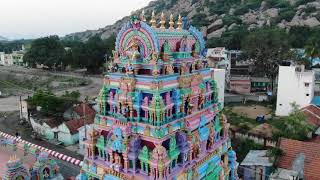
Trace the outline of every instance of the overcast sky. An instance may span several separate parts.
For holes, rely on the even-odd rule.
[[[131,12],[147,5],[151,0],[0,0],[0,36],[4,36],[8,38],[32,38],[56,34],[60,36],[63,36],[70,33],[82,31],[90,29],[97,29],[113,23],[117,20],[121,19],[123,16],[130,15]]]

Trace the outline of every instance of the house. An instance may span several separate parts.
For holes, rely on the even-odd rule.
[[[240,94],[247,94],[259,92],[267,92],[269,88],[270,90],[271,80],[265,77],[257,77],[241,75],[232,75],[230,78],[229,89],[232,93],[233,92]]]
[[[64,117],[68,117],[68,113],[70,114],[71,113],[73,117],[75,117],[78,119],[73,119],[65,122],[63,123],[58,127],[59,131],[59,141],[63,142],[65,146],[66,145],[71,145],[76,143],[79,142],[79,146],[81,147],[82,142],[85,136],[85,132],[84,132],[86,128],[91,128],[91,124],[93,124],[96,112],[91,107],[91,106],[85,103],[80,103],[71,108],[73,109],[67,113],[64,113]],[[85,119],[82,117],[86,117]]]
[[[250,150],[243,161],[242,160],[241,166],[239,169],[243,168],[244,176],[244,180],[267,180],[271,172],[271,169],[273,165],[273,161],[270,160],[270,157],[267,156],[267,150]]]
[[[230,81],[230,91],[233,92],[241,94],[249,94],[251,91],[251,81],[249,76],[231,76]]]
[[[283,138],[281,138],[279,142],[279,148],[283,151],[283,155],[279,159],[278,163],[278,167],[284,169],[291,171],[295,171],[297,176],[304,179],[309,180],[319,180],[320,174],[320,150],[319,152],[320,147],[319,143],[299,141]]]
[[[58,128],[59,133],[58,140],[64,144],[66,146],[76,144],[78,141],[79,143],[79,136],[78,129],[83,126],[84,126],[84,122],[83,119],[74,119],[76,120],[72,120],[62,123]]]
[[[214,48],[210,48],[207,50],[207,54],[206,56],[208,59],[208,63],[210,67],[212,67],[220,69],[224,69],[228,72],[230,72],[231,64],[231,62],[229,56],[229,51],[224,47],[218,47]]]
[[[86,103],[81,103],[76,105],[72,107],[71,107],[64,112],[63,114],[63,118],[66,120],[78,119],[85,116],[88,118],[86,119],[94,119],[96,111],[88,104]]]
[[[292,110],[292,103],[296,103],[300,108],[304,108],[310,104],[314,96],[314,91],[315,81],[314,72],[305,70],[303,65],[299,66],[279,66],[278,85],[277,99],[276,110],[276,116],[286,116],[290,114]]]
[[[42,116],[38,114],[32,114],[30,117],[30,122],[34,132],[35,132],[43,137],[48,140],[58,140],[59,134],[58,126],[60,126],[63,122],[63,120],[55,117],[48,117]]]
[[[19,66],[23,66],[26,65],[23,60],[24,55],[25,51],[24,52],[24,47],[22,44],[22,49],[18,51],[13,51],[10,53],[0,52],[0,65],[9,66],[15,65]]]
[[[312,104],[309,105],[301,109],[301,112],[303,112],[307,119],[309,123],[318,128],[319,126],[320,128],[320,108]]]

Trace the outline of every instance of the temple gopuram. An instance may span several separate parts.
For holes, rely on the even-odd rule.
[[[232,150],[230,139],[228,135],[229,124],[222,112],[222,105],[218,100],[217,86],[214,75],[214,69],[210,69],[205,58],[205,42],[201,33],[184,18],[179,15],[175,23],[172,14],[168,24],[162,12],[159,22],[153,12],[148,26],[143,12],[140,17],[132,16],[131,21],[124,25],[117,36],[113,60],[104,79],[104,84],[98,97],[100,111],[96,116],[95,121],[96,129],[89,132],[85,144],[85,156],[80,174],[76,179],[81,180],[91,179],[96,180],[134,180],[157,179],[192,180],[196,179],[217,180],[237,180],[237,170],[236,153]]]

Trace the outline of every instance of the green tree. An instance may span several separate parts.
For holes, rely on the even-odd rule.
[[[305,53],[307,57],[311,58],[312,60],[317,57],[320,57],[320,38],[318,37],[320,37],[320,33],[318,33],[319,36],[313,36],[308,39],[305,49]],[[313,62],[310,63],[313,65]]]
[[[272,90],[276,75],[278,74],[278,67],[282,62],[290,57],[290,46],[288,40],[288,34],[283,30],[276,28],[269,28],[267,29],[263,29],[252,32],[246,37],[242,43],[242,49],[244,53],[243,58],[251,60],[254,66],[254,74],[261,76],[265,76],[271,79],[272,83]]]
[[[298,26],[294,26],[290,28],[289,33],[289,39],[290,43],[293,48],[304,48],[305,45],[308,39],[308,35],[307,37],[306,34],[311,34],[311,31],[309,27]]]
[[[282,130],[277,133],[275,133],[275,138],[283,137],[298,140],[305,140],[309,137],[307,137],[308,133],[312,132],[314,128],[307,121],[307,119],[303,113],[299,110],[299,106],[294,103],[292,103],[292,112],[289,114],[290,115],[279,120],[281,123],[278,128]]]
[[[251,150],[259,150],[263,149],[263,145],[258,144],[253,141],[254,140],[248,139],[238,139],[235,141],[234,139],[232,142],[232,147],[234,147],[234,149],[237,155],[237,160],[240,162],[244,161],[243,160],[249,152]]]
[[[27,100],[30,105],[35,107],[39,106],[41,108],[40,112],[46,115],[56,116],[57,117],[62,116],[63,112],[69,107],[73,104],[79,101],[80,94],[78,91],[74,91],[70,92],[66,91],[63,95],[59,97],[54,94],[50,91],[46,91],[38,90],[30,97]]]
[[[65,51],[63,46],[60,41],[58,36],[50,36],[48,37],[40,38],[33,41],[30,48],[26,53],[24,57],[24,60],[33,66],[37,64],[43,64],[49,67],[50,68],[56,65],[63,63],[63,60],[65,55]]]

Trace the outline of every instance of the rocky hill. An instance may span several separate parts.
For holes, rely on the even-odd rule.
[[[0,36],[0,41],[7,41],[8,39],[2,36]]]
[[[154,10],[158,16],[162,11],[166,14],[168,18],[171,13],[176,17],[180,14],[187,17],[191,20],[193,25],[201,29],[203,33],[208,39],[221,36],[225,32],[227,32],[238,26],[244,27],[250,30],[256,28],[267,26],[277,26],[281,28],[289,29],[293,26],[301,26],[314,27],[320,25],[320,0],[159,0],[150,2],[148,6],[142,9],[137,10],[134,14],[140,14],[142,10],[144,10],[148,21],[153,10]],[[83,32],[79,32],[67,35],[64,39],[71,39],[85,41],[89,38],[95,35],[99,35],[103,40],[118,32],[124,23],[129,20],[129,16],[127,16],[113,24],[97,30],[88,30]]]

